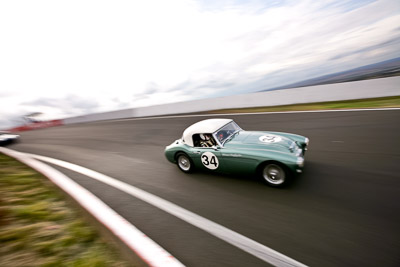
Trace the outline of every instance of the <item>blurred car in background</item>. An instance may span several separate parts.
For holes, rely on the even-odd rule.
[[[9,144],[19,141],[20,137],[20,135],[14,134],[10,132],[6,131],[0,131],[0,146],[8,145]]]
[[[293,174],[301,173],[304,165],[304,156],[310,139],[303,136],[294,134],[280,132],[254,131],[248,131],[242,130],[232,119],[208,119],[196,123],[187,128],[183,133],[182,138],[175,141],[165,149],[165,156],[171,163],[176,163],[180,170],[187,173],[192,171],[195,168],[226,173],[258,175],[266,184],[275,187],[279,187],[285,185]]]

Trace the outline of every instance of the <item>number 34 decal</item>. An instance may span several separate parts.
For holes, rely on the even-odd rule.
[[[219,164],[218,158],[212,153],[210,152],[206,152],[201,155],[201,159],[202,163],[206,168],[211,169],[213,170],[218,168]]]

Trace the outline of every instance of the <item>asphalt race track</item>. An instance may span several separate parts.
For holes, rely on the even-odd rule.
[[[63,126],[21,133],[21,142],[8,147],[20,151],[33,153],[67,161],[95,170],[145,190],[256,241],[300,262],[312,266],[400,266],[400,110],[381,111],[302,113],[218,116],[226,118],[233,118],[243,129],[281,131],[304,135],[310,138],[310,145],[303,174],[287,187],[283,189],[269,188],[253,177],[236,177],[207,173],[183,174],[177,167],[166,160],[163,153],[165,146],[179,138],[186,127],[203,117],[188,117],[136,120],[125,120]],[[175,217],[125,193],[79,174],[56,167],[92,192],[187,266],[267,266],[265,262]]]

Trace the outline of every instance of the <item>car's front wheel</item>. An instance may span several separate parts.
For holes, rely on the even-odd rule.
[[[287,172],[285,167],[277,163],[269,163],[264,165],[261,169],[261,177],[266,184],[273,187],[279,187],[283,186],[287,183],[289,176],[288,172]]]
[[[183,153],[178,153],[176,157],[177,165],[180,170],[186,173],[188,173],[192,171],[193,169],[193,164],[191,160],[187,154]]]

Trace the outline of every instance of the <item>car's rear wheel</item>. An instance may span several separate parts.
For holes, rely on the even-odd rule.
[[[285,167],[280,164],[276,163],[266,163],[261,169],[261,177],[266,184],[273,187],[279,187],[284,186],[287,182],[289,177]]]
[[[180,170],[186,173],[188,173],[192,171],[193,169],[193,164],[191,160],[187,154],[183,153],[178,153],[176,157],[177,165]]]

